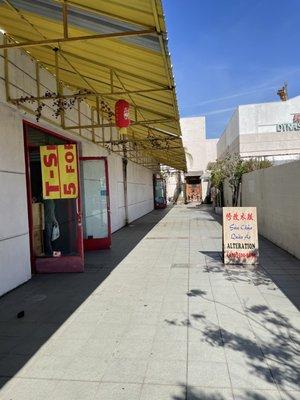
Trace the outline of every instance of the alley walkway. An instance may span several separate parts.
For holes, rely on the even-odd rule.
[[[41,275],[0,299],[0,388],[0,400],[246,400],[300,400],[300,314],[296,307],[299,303],[300,261],[265,240],[261,240],[261,266],[255,269],[238,267],[225,268],[221,262],[221,226],[206,207],[177,206],[168,211],[155,211],[113,235],[113,250],[88,254],[86,259],[87,271],[83,274]],[[25,316],[17,320],[16,313],[25,310]]]

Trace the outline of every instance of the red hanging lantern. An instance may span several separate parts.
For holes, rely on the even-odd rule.
[[[119,128],[121,133],[126,134],[126,128],[130,125],[129,110],[129,103],[125,100],[121,99],[116,102],[115,107],[115,120],[117,128]]]

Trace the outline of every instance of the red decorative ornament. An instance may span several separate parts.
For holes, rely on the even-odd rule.
[[[126,128],[130,125],[129,110],[129,103],[125,100],[121,99],[116,102],[115,107],[115,119],[116,125],[119,129]]]

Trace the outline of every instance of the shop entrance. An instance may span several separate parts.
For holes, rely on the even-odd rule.
[[[166,190],[166,183],[164,179],[158,175],[159,176],[153,175],[153,179],[154,199],[154,208],[157,209],[162,209],[167,207]]]
[[[107,157],[82,157],[80,159],[82,192],[83,204],[83,226],[84,248],[86,250],[97,250],[110,248],[111,244],[111,231],[110,210],[109,193],[108,174]]]
[[[71,141],[51,132],[45,130],[30,123],[24,122],[25,155],[26,161],[27,190],[30,238],[30,242],[32,270],[35,273],[70,272],[82,272],[84,267],[83,258],[82,229],[80,203],[80,197],[76,198],[52,199],[43,199],[41,164],[40,157],[40,146],[59,145],[70,144]]]
[[[201,180],[200,176],[190,176],[186,177],[186,191],[187,201],[190,202],[201,202],[202,198],[202,191]]]

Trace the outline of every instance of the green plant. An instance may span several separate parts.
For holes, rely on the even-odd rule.
[[[273,164],[268,160],[259,160],[252,158],[245,160],[241,158],[239,154],[227,154],[224,159],[211,162],[207,165],[207,169],[211,171],[211,184],[219,193],[223,194],[223,188],[224,182],[226,178],[232,191],[232,205],[237,207],[242,178],[243,174],[256,170],[270,167]]]

